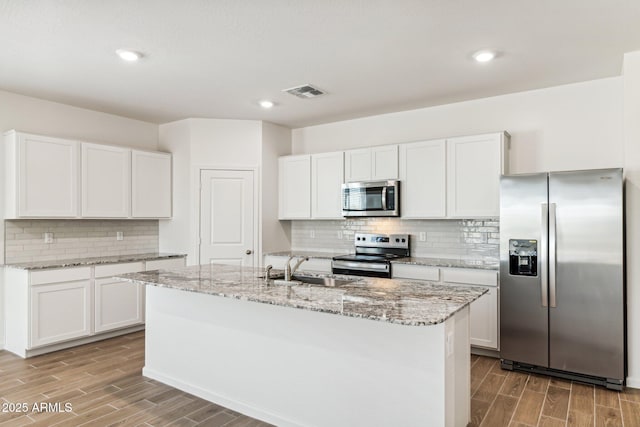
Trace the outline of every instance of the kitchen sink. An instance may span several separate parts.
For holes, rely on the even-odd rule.
[[[339,279],[331,277],[305,276],[301,275],[294,275],[292,278],[293,280],[309,284],[315,284],[330,287],[337,287],[345,285],[353,282],[354,280],[343,279]]]

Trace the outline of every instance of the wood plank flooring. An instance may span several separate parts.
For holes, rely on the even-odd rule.
[[[617,392],[575,382],[516,372],[502,371],[499,365],[499,360],[486,357],[471,355],[471,427],[559,427],[563,426],[588,427],[620,427],[640,427],[640,389],[627,389],[623,392]]]
[[[144,361],[144,331],[24,360],[6,351],[0,351],[0,427],[13,426],[159,426],[266,427],[270,425],[251,418],[142,376],[141,372]],[[640,390],[630,389],[619,393],[583,384],[514,372],[502,371],[496,359],[471,355],[471,406],[473,427],[590,426],[613,426],[640,427]],[[70,404],[70,412],[65,411],[65,404]]]

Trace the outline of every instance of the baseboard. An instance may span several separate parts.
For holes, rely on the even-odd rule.
[[[640,377],[627,377],[626,382],[626,387],[637,389],[640,389]]]
[[[27,358],[65,349],[104,340],[146,329],[144,324],[135,326],[89,336],[64,342],[24,351],[24,355],[17,352],[11,352],[21,357]]]
[[[245,404],[218,394],[200,387],[180,380],[144,366],[142,371],[142,375],[149,378],[163,383],[211,402],[253,418],[282,427],[298,427],[299,425],[290,420],[275,414],[256,407]]]
[[[471,346],[471,354],[490,357],[494,358],[498,358],[501,356],[500,355],[499,351],[495,350],[486,349],[484,348]]]

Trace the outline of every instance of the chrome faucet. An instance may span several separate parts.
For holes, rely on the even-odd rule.
[[[291,268],[290,262],[296,256],[290,256],[286,263],[285,268],[285,281],[291,281],[291,279],[292,275],[296,272],[299,267],[304,261],[308,261],[309,257],[303,257],[299,258],[293,268]]]
[[[266,282],[268,282],[270,278],[270,274],[273,267],[272,265],[268,265],[265,267],[264,280]]]

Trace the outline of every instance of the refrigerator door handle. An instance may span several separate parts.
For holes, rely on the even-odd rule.
[[[549,206],[549,306],[555,309],[556,305],[556,233],[556,204],[552,202]]]
[[[543,308],[548,306],[548,275],[547,271],[548,259],[548,237],[549,233],[548,226],[548,203],[541,203],[541,225],[540,254],[540,260],[538,268],[539,268],[541,279],[541,300]]]

